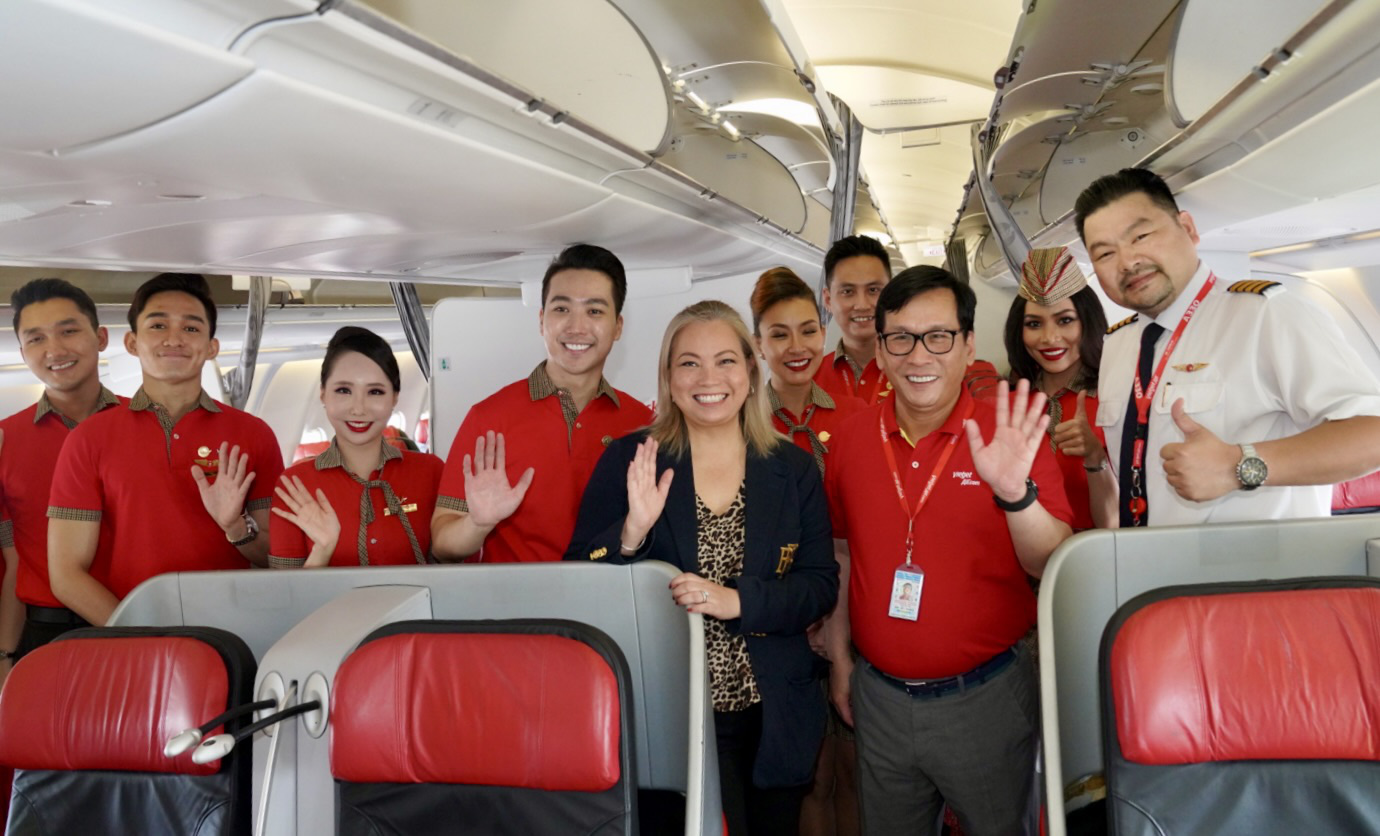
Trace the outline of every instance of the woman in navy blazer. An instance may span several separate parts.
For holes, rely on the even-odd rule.
[[[705,615],[724,811],[731,834],[794,834],[825,727],[826,710],[816,678],[816,657],[806,639],[805,629],[832,610],[838,591],[838,566],[833,557],[831,529],[819,471],[812,458],[772,429],[761,376],[747,329],[738,314],[721,302],[707,301],[685,308],[669,325],[660,354],[657,417],[649,428],[609,444],[587,485],[567,559],[623,563],[645,559],[663,560],[684,570],[671,583],[672,598],[690,612]]]

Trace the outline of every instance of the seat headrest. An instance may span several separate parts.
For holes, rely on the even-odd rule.
[[[1108,662],[1117,737],[1123,758],[1134,763],[1160,765],[1262,759],[1380,759],[1380,606],[1380,589],[1339,587],[1178,596],[1146,604],[1127,617],[1112,638]]]
[[[194,638],[162,636],[62,639],[28,653],[13,669],[0,696],[0,762],[15,768],[39,770],[110,770],[204,775],[217,773],[220,764],[195,765],[189,757],[167,758],[162,752],[169,737],[209,720],[226,710],[230,698],[227,665],[215,648]]]
[[[620,701],[618,680],[608,661],[589,645],[565,636],[536,634],[419,632],[385,636],[365,642],[343,663],[336,677],[331,710],[331,765],[336,779],[359,782],[475,784],[563,791],[603,792],[616,784],[620,776]]]

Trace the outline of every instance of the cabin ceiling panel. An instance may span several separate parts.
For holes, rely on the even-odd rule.
[[[641,34],[617,8],[605,0],[505,0],[499,4],[489,0],[362,0],[362,4],[382,13],[443,48],[461,56],[573,114],[626,145],[653,154],[666,142],[670,111],[669,89],[659,60]]]
[[[181,37],[119,15],[99,4],[57,0],[6,0],[0,4],[0,78],[6,79],[0,88],[0,147],[28,150],[62,149],[143,127],[199,103],[238,82],[252,71],[252,63],[219,48]]]
[[[958,122],[982,121],[990,111],[993,92],[991,85],[979,85],[906,69],[882,67],[836,66],[819,68],[819,75],[828,90],[848,103],[854,114],[864,126],[874,131],[946,125]]]
[[[967,125],[899,133],[876,133],[897,128],[935,126],[960,121],[985,119],[992,104],[994,72],[1004,63],[1022,5],[1021,0],[981,0],[963,3],[928,0],[785,0],[784,5],[825,88],[845,101],[864,125],[873,130],[862,139],[862,164],[873,198],[907,264],[934,260],[921,255],[924,246],[944,241],[954,221],[953,205],[960,201],[972,168]]]

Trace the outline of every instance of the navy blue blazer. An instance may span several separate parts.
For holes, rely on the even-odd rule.
[[[796,446],[783,441],[766,457],[748,454],[745,471],[745,551],[743,574],[725,585],[736,586],[741,602],[741,618],[723,622],[730,633],[744,635],[762,701],[764,729],[753,772],[753,783],[761,787],[793,786],[809,782],[824,732],[827,708],[816,675],[817,656],[810,650],[804,630],[832,610],[838,595],[838,565],[834,558],[828,508],[815,459]],[[620,537],[627,510],[626,477],[638,445],[647,437],[644,430],[612,442],[599,461],[585,489],[575,530],[564,559],[624,563],[645,559],[661,560],[690,572],[700,573],[693,473],[688,455],[679,461],[658,450],[657,477],[668,468],[676,470],[664,510],[636,555],[620,554]]]

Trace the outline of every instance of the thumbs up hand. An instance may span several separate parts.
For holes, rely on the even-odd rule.
[[[1236,474],[1236,466],[1241,457],[1240,447],[1225,442],[1186,414],[1183,399],[1178,399],[1171,406],[1171,414],[1175,424],[1185,438],[1183,442],[1165,444],[1160,452],[1168,483],[1182,498],[1201,502],[1216,499],[1240,487]]]
[[[1087,412],[1086,393],[1080,391],[1077,396],[1076,408],[1072,417],[1056,425],[1052,434],[1052,440],[1057,450],[1066,455],[1083,459],[1085,467],[1098,468],[1106,459],[1105,449],[1094,432],[1091,420]]]

